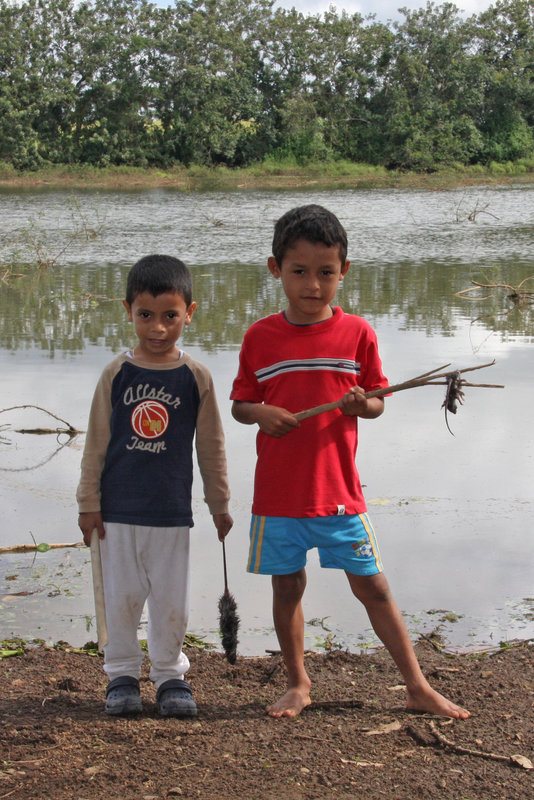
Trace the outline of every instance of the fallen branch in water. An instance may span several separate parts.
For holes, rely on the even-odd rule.
[[[534,276],[529,276],[520,282],[517,287],[506,283],[481,283],[471,278],[472,287],[456,292],[456,296],[476,300],[486,300],[493,296],[492,294],[493,290],[504,290],[510,292],[506,296],[516,305],[520,306],[534,303],[534,292],[526,290],[522,288],[526,282],[534,279]],[[491,290],[490,294],[473,296],[473,293],[480,289],[487,289]]]
[[[447,364],[430,371],[404,382],[370,391],[365,393],[366,398],[381,397],[397,392],[422,386],[433,385],[442,385],[434,381],[440,378],[446,378],[445,383],[453,376],[480,369],[491,366],[495,364],[495,360],[486,364],[447,372],[440,372],[451,365]],[[299,421],[315,416],[321,413],[341,407],[342,399],[325,404],[299,412],[294,415]],[[462,380],[462,385],[479,386],[487,388],[505,388],[501,385],[468,384]]]
[[[46,552],[51,549],[68,548],[75,548],[85,546],[83,542],[77,542],[73,543],[54,543],[50,544],[46,543],[36,544],[23,544],[0,547],[0,553],[6,553],[11,552],[15,553],[30,552]]]
[[[62,423],[67,427],[65,428],[44,428],[22,429],[15,430],[19,433],[46,434],[59,434],[63,433],[72,437],[84,432],[75,428],[69,423],[60,417],[45,409],[36,405],[28,404],[24,404],[2,409],[0,409],[0,413],[21,409],[27,409],[32,408],[43,412]]]
[[[71,436],[75,436],[82,432],[80,431],[69,428],[65,429],[57,428],[22,428],[13,430],[17,433],[28,434],[40,435],[53,434],[65,434]]]

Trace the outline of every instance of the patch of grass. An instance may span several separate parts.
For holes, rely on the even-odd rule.
[[[192,648],[203,651],[204,650],[211,650],[215,649],[215,644],[205,641],[205,637],[190,633],[186,633],[184,641],[184,647]],[[148,645],[146,639],[139,640],[140,647],[144,652],[148,652]]]
[[[421,188],[436,189],[492,183],[505,183],[512,179],[516,181],[530,181],[534,172],[534,159],[521,159],[516,162],[492,163],[488,165],[455,165],[436,169],[432,172],[422,173],[386,169],[382,166],[351,162],[343,159],[303,164],[299,164],[294,158],[275,159],[271,157],[245,168],[214,167],[194,165],[187,168],[179,164],[166,169],[119,166],[99,168],[88,165],[59,165],[30,172],[18,172],[8,165],[0,167],[0,187],[67,188],[139,189],[165,187],[186,191],[235,190],[245,188],[292,188],[312,184],[325,187],[379,188]]]
[[[21,655],[27,650],[27,642],[19,637],[14,637],[1,640],[0,643],[0,659]]]
[[[332,633],[328,633],[326,637],[323,639],[316,638],[315,646],[324,650],[326,654],[335,650],[341,650],[345,647],[341,642],[337,640],[336,636]]]

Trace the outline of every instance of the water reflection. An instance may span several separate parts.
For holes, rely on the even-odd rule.
[[[513,303],[506,289],[480,291],[481,296],[457,297],[456,293],[472,286],[471,277],[490,285],[508,284],[517,287],[532,273],[532,264],[502,263],[496,268],[473,272],[471,265],[432,262],[422,263],[400,262],[395,268],[380,263],[372,266],[353,265],[346,278],[338,299],[345,309],[358,313],[359,309],[370,319],[389,316],[399,320],[399,330],[416,329],[431,334],[454,335],[459,326],[458,320],[476,320],[489,332],[498,332],[502,337],[521,336],[531,341],[534,334],[533,298],[520,307]],[[12,351],[36,346],[53,357],[56,352],[81,353],[87,344],[102,345],[114,351],[131,343],[131,329],[121,304],[128,267],[105,264],[101,266],[52,268],[11,280],[0,293],[0,347]],[[187,333],[189,341],[209,351],[239,347],[243,333],[253,321],[279,308],[281,303],[280,287],[263,265],[239,264],[192,265],[195,293],[199,306],[194,325]]]
[[[524,336],[532,336],[531,308],[514,309],[503,291],[480,301],[456,298],[456,293],[468,287],[473,276],[484,283],[505,283],[516,286],[533,272],[531,253],[534,236],[534,189],[524,186],[508,188],[484,188],[439,192],[395,191],[356,191],[309,194],[264,192],[186,195],[160,190],[137,193],[85,192],[75,196],[64,192],[19,193],[0,195],[4,227],[0,235],[0,262],[26,275],[6,281],[0,296],[0,346],[10,350],[36,345],[52,354],[57,350],[78,354],[86,344],[101,343],[113,350],[129,342],[128,328],[118,299],[123,297],[126,270],[142,255],[152,252],[167,252],[179,255],[194,271],[195,291],[200,307],[193,341],[208,349],[239,346],[243,331],[253,320],[279,307],[279,288],[265,269],[274,220],[290,206],[312,201],[325,204],[338,214],[347,228],[352,267],[344,283],[342,302],[349,309],[373,317],[394,315],[405,327],[450,334],[456,330],[455,317],[481,320],[488,330]],[[38,259],[49,266],[27,272]],[[468,221],[474,208],[489,210]]]

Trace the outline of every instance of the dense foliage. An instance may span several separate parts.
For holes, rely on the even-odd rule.
[[[499,0],[487,10],[466,20],[451,2],[403,12],[403,22],[387,24],[332,9],[323,15],[304,15],[293,10],[275,9],[271,0],[175,0],[175,6],[163,8],[142,0],[32,0],[0,0],[0,160],[19,169],[35,169],[48,164],[167,166],[177,163],[242,166],[267,158],[291,158],[297,161],[340,159],[426,171],[444,165],[513,161],[534,156],[534,0]]]

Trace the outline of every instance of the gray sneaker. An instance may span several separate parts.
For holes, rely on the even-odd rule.
[[[109,683],[106,689],[106,699],[105,712],[110,715],[123,715],[140,713],[142,710],[142,703],[140,695],[140,691],[139,680],[130,676],[120,676]]]
[[[181,679],[171,679],[164,682],[157,691],[156,700],[156,707],[159,714],[164,717],[193,717],[197,715],[198,711],[196,704],[193,698],[190,685],[185,681]]]

